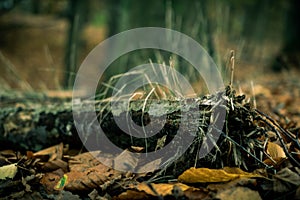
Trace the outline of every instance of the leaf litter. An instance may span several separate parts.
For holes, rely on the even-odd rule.
[[[186,153],[173,163],[167,163],[163,169],[151,173],[143,174],[124,173],[110,168],[102,164],[96,157],[102,153],[98,151],[72,154],[67,142],[33,152],[28,149],[26,154],[5,150],[0,151],[1,169],[6,173],[1,173],[0,194],[1,199],[26,198],[32,196],[42,199],[66,198],[79,199],[184,199],[231,199],[251,197],[258,199],[268,199],[273,198],[282,199],[287,197],[299,199],[300,178],[299,173],[300,162],[299,132],[295,124],[291,126],[291,121],[283,120],[269,115],[255,108],[247,101],[245,95],[238,95],[228,86],[225,93],[202,97],[198,102],[202,119],[196,139]],[[225,99],[226,117],[225,126],[220,130],[221,136],[212,152],[202,159],[197,159],[198,146],[202,143],[210,119],[208,101],[216,102],[219,97]],[[34,129],[40,128],[37,124],[28,123],[28,119],[35,119],[37,123],[42,114],[49,113],[40,108],[36,110],[23,108],[14,110],[18,119],[14,122],[8,120],[16,120],[13,114],[8,115],[7,110],[1,111],[1,119],[7,135],[11,132],[26,130],[26,132],[30,131],[28,126]],[[123,151],[145,151],[144,142],[135,141],[134,147],[129,146]],[[136,120],[140,124],[141,110],[138,106],[131,112],[137,115]],[[150,144],[153,150],[157,150],[158,140],[164,136],[160,136]],[[169,116],[175,116],[177,107],[169,107]],[[70,123],[66,120],[52,124],[62,126]],[[162,148],[171,138],[165,138],[158,148]],[[128,165],[133,169],[137,166],[134,159]],[[53,114],[65,114],[63,109]],[[174,128],[179,124],[173,123],[168,128]],[[13,170],[4,170],[9,166],[13,166]],[[124,159],[131,160],[128,157],[120,157],[116,159]],[[164,160],[158,160],[156,164],[160,164]],[[43,130],[52,130],[45,126]],[[190,108],[186,108],[188,113]],[[145,112],[142,116],[147,116]]]

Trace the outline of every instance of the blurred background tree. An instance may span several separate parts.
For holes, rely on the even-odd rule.
[[[3,56],[0,61],[1,67],[0,71],[3,75],[0,80],[6,87],[19,88],[21,84],[14,83],[17,79],[21,79],[20,83],[27,83],[35,89],[71,89],[76,71],[86,55],[99,43],[105,38],[129,29],[149,26],[170,28],[186,34],[200,43],[214,59],[222,72],[226,74],[226,67],[230,50],[236,50],[236,57],[239,63],[246,67],[255,65],[262,66],[277,65],[272,69],[281,69],[287,57],[282,55],[292,55],[299,58],[299,42],[298,38],[299,32],[299,1],[295,0],[288,1],[254,0],[241,1],[237,0],[192,0],[188,1],[178,0],[155,0],[151,1],[129,0],[90,0],[86,1],[74,0],[0,0],[0,52]],[[150,59],[156,62],[169,64],[170,56],[178,70],[191,79],[195,81],[199,80],[193,68],[186,62],[180,58],[167,52],[146,50],[139,52],[133,52],[118,59],[106,73],[104,79],[108,78],[115,74],[125,72],[132,66],[143,63],[147,63]],[[33,71],[42,71],[43,76],[32,77]],[[33,51],[23,52],[26,48]],[[26,59],[32,55],[35,59]],[[43,80],[34,80],[43,77]]]
[[[300,34],[300,25],[299,21],[300,17],[300,1],[296,0],[291,0],[287,10],[285,22],[285,29],[283,37],[283,44],[281,48],[281,50],[275,58],[275,59],[272,66],[275,71],[280,71],[284,69],[288,69],[291,67],[298,67],[299,69],[300,63],[300,42],[299,38]]]

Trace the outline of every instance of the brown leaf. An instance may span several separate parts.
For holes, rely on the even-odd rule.
[[[232,168],[226,167],[223,169],[219,169],[199,168],[191,168],[182,173],[178,178],[179,182],[190,183],[198,183],[217,182],[225,182],[236,179],[240,177],[250,178],[263,177],[263,176],[253,173],[249,173],[245,172],[238,168]]]
[[[243,178],[240,178],[230,181],[226,183],[213,183],[208,185],[207,188],[208,189],[213,191],[217,191],[220,192],[221,190],[225,190],[231,188],[239,186],[252,186],[252,187],[256,185],[257,183],[255,179],[246,178],[242,177]]]
[[[120,172],[110,168],[100,163],[100,164],[94,167],[87,168],[83,171],[77,171],[73,169],[73,170],[66,174],[68,177],[68,184],[65,185],[65,188],[72,191],[80,191],[93,189],[97,188],[101,188],[102,190],[106,190],[106,186],[107,187],[113,184],[122,177]]]
[[[87,173],[83,172],[82,172],[72,171],[74,172],[70,172],[66,174],[64,174],[68,177],[68,181],[66,185],[63,186],[68,190],[73,191],[82,191],[95,188],[95,186],[90,184],[91,182],[89,178],[88,176],[87,178]]]
[[[267,151],[270,157],[265,159],[264,162],[266,164],[270,166],[274,166],[275,168],[279,168],[287,159],[287,158],[284,151],[282,147],[277,144],[273,142],[268,142]]]
[[[208,190],[204,188],[193,188],[191,187],[184,191],[184,195],[190,200],[195,200],[210,199],[209,196],[209,190]]]
[[[147,192],[142,191],[128,190],[127,191],[122,193],[116,197],[112,198],[115,200],[149,200],[154,198],[154,196],[146,193]]]
[[[40,181],[41,184],[45,187],[46,191],[51,193],[52,192],[54,191],[55,187],[61,178],[62,176],[63,178],[64,172],[60,169],[57,170],[52,172],[50,172],[45,174]]]
[[[94,151],[92,152],[88,152],[80,154],[69,159],[69,164],[70,172],[65,174],[68,176],[68,184],[64,187],[68,190],[75,191],[81,191],[94,189],[98,189],[100,188],[103,192],[108,187],[112,185],[116,182],[119,181],[124,174],[105,165],[100,162],[105,161],[111,162],[111,156],[102,154],[100,151]]]
[[[277,169],[278,167],[279,169],[281,165],[286,161],[287,161],[287,158],[278,157],[276,158],[271,158],[273,159],[268,158],[263,161],[263,162],[269,166],[272,166],[276,168]]]
[[[234,200],[238,199],[249,200],[261,200],[261,198],[258,192],[256,191],[254,191],[246,187],[235,187],[222,191],[216,195],[216,198],[222,200]]]
[[[138,164],[138,160],[139,154],[133,153],[126,149],[119,155],[114,159],[114,168],[124,172],[131,171],[133,171],[137,165]]]
[[[1,150],[0,153],[0,164],[2,165],[14,163],[18,163],[20,160],[21,159],[19,158],[24,159],[20,157],[23,157],[21,153],[19,152],[17,152],[13,150]]]
[[[154,196],[166,197],[169,196],[176,197],[174,198],[179,199],[182,197],[186,197],[189,199],[202,199],[207,196],[208,196],[209,191],[206,189],[202,189],[191,187],[187,185],[180,183],[160,183],[158,184],[152,183],[148,185],[144,183],[141,183],[136,186],[132,186],[133,191],[134,190],[136,189],[141,192],[144,192],[149,195]]]
[[[15,151],[13,150],[1,150],[0,152],[0,156],[2,156],[8,159],[17,159],[17,155]]]
[[[27,159],[34,159],[35,157],[33,152],[31,151],[27,151],[26,154]]]
[[[64,161],[60,159],[56,159],[45,163],[42,167],[43,170],[48,171],[52,171],[56,170],[60,168],[65,172],[67,172],[68,168],[68,166],[67,162]]]
[[[63,153],[63,143],[60,143],[60,144],[44,149],[33,154],[34,157],[39,157],[44,156],[46,155],[50,157],[49,160],[49,161],[57,159],[62,159]]]
[[[257,84],[255,84],[253,88],[253,91],[254,89],[256,95],[261,94],[263,94],[265,96],[270,97],[272,96],[271,91],[267,88],[261,85]]]
[[[268,142],[267,148],[267,152],[273,159],[280,158],[286,158],[286,155],[282,147],[277,144],[272,142]]]
[[[173,190],[174,186],[178,187],[183,191],[184,191],[191,187],[181,183],[171,184],[164,183],[156,184],[152,183],[151,186],[158,195],[162,196],[171,195]],[[136,186],[138,187],[136,187],[139,191],[143,191],[151,195],[156,196],[156,195],[147,184],[143,183],[140,184]]]
[[[133,150],[133,152],[140,153],[146,148],[142,147],[136,146],[132,146],[131,145],[130,150]]]
[[[273,183],[273,187],[274,191],[279,192],[287,192],[289,191],[296,186],[300,186],[300,176],[298,173],[294,172],[287,168],[281,169],[278,173],[274,175],[275,180]]]
[[[161,163],[161,158],[154,160],[148,163],[147,163],[139,168],[138,167],[137,172],[139,173],[139,177],[143,172],[145,172],[153,171],[153,169],[158,169],[158,168]]]
[[[93,191],[88,194],[88,196],[90,199],[91,200],[110,200],[113,198],[107,193],[103,194],[105,195],[101,195],[97,192],[99,191],[95,189]]]
[[[100,162],[97,158],[98,156],[101,152],[99,151],[94,151],[92,152],[88,152],[84,153],[71,157],[69,161],[69,165],[70,171],[84,171],[88,168],[96,166],[101,163]]]

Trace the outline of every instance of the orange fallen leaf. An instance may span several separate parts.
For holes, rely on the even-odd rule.
[[[222,200],[234,200],[238,199],[251,200],[260,200],[262,199],[257,191],[252,190],[246,187],[236,187],[234,188],[230,188],[226,190],[222,191],[216,195],[216,198]]]
[[[269,157],[264,160],[264,164],[265,163],[270,166],[279,167],[280,167],[285,160],[287,160],[286,154],[281,146],[277,144],[272,142],[268,142],[267,148],[266,150],[269,155]]]
[[[73,170],[65,174],[68,178],[67,182],[64,186],[67,190],[72,191],[84,191],[92,189],[100,188],[104,190],[109,186],[113,184],[117,181],[120,181],[121,177],[122,177],[120,172],[110,168],[100,163],[99,165],[92,167],[87,168],[82,171],[79,171]]]
[[[181,183],[171,184],[164,183],[156,184],[152,183],[151,185],[153,189],[157,192],[157,194],[161,196],[172,195],[172,191],[174,187],[180,188],[183,192],[191,187]],[[137,184],[137,188],[140,192],[141,191],[147,192],[146,193],[151,195],[156,196],[156,195],[150,188],[147,184],[143,183],[142,183],[138,185]]]
[[[50,161],[57,159],[62,159],[63,155],[63,143],[60,143],[60,144],[52,146],[48,148],[42,150],[35,153],[33,153],[33,157],[39,157],[47,155],[50,157],[49,160]]]
[[[62,169],[58,169],[58,170],[44,174],[40,181],[40,182],[44,187],[46,191],[50,193],[57,189],[56,187],[61,178],[64,176],[64,173]]]
[[[114,199],[119,200],[149,200],[155,198],[153,195],[150,195],[145,192],[142,191],[128,190],[115,197]]]
[[[286,158],[286,155],[282,147],[277,144],[272,142],[268,142],[267,148],[267,152],[273,159],[278,158]]]
[[[204,188],[192,188],[192,187],[184,191],[184,194],[188,199],[195,200],[209,199],[209,195],[210,191],[208,189]]]
[[[191,168],[182,173],[178,178],[179,181],[185,183],[198,183],[217,182],[225,182],[233,180],[241,177],[250,178],[259,178],[264,177],[258,174],[245,172],[242,170],[238,168],[232,168],[226,167],[222,169],[197,168]]]
[[[282,164],[288,159],[286,158],[276,157],[278,158],[271,158],[273,159],[268,158],[263,161],[263,162],[269,166],[272,166],[276,168],[281,168],[279,167],[283,165]]]

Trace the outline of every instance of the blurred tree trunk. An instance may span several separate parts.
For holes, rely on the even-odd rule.
[[[264,1],[254,1],[252,4],[248,5],[244,5],[245,9],[246,18],[242,33],[244,38],[248,41],[245,50],[246,50],[245,55],[243,55],[245,59],[253,59],[257,60],[260,59],[261,51],[262,47],[258,47],[263,44],[263,40],[265,39],[267,20],[269,20],[267,9],[270,9],[270,2],[267,0]]]
[[[281,51],[276,58],[274,62],[272,67],[274,71],[280,71],[284,69],[288,69],[292,67],[296,67],[300,68],[300,39],[299,41],[300,33],[300,26],[299,22],[300,16],[300,1],[298,0],[293,0],[291,1],[287,13],[284,36],[284,43]]]
[[[40,8],[41,10],[40,5],[41,1],[39,0],[31,0],[32,12],[34,14],[40,14]]]
[[[69,0],[69,11],[68,15],[69,25],[70,25],[68,33],[66,50],[65,59],[65,65],[66,69],[64,81],[64,88],[69,90],[72,86],[74,82],[75,78],[75,74],[77,70],[78,66],[78,51],[80,43],[80,38],[84,24],[85,23],[88,11],[88,7],[89,1],[75,0]]]
[[[120,0],[109,0],[105,2],[108,8],[108,12],[109,14],[108,18],[108,22],[107,22],[109,26],[108,29],[108,35],[109,37],[113,35],[118,33],[120,31],[118,30],[119,24],[120,18],[121,18],[120,14],[121,10],[120,4]]]
[[[207,12],[211,11],[209,9],[210,2],[203,0],[202,0],[200,6],[202,10],[201,10],[206,21],[206,26],[204,26],[205,32],[205,36],[202,37],[206,37],[206,46],[208,53],[215,61],[217,60],[215,52],[214,39],[214,35],[215,31],[213,25],[212,27],[213,22],[211,18],[209,16],[211,15]]]

